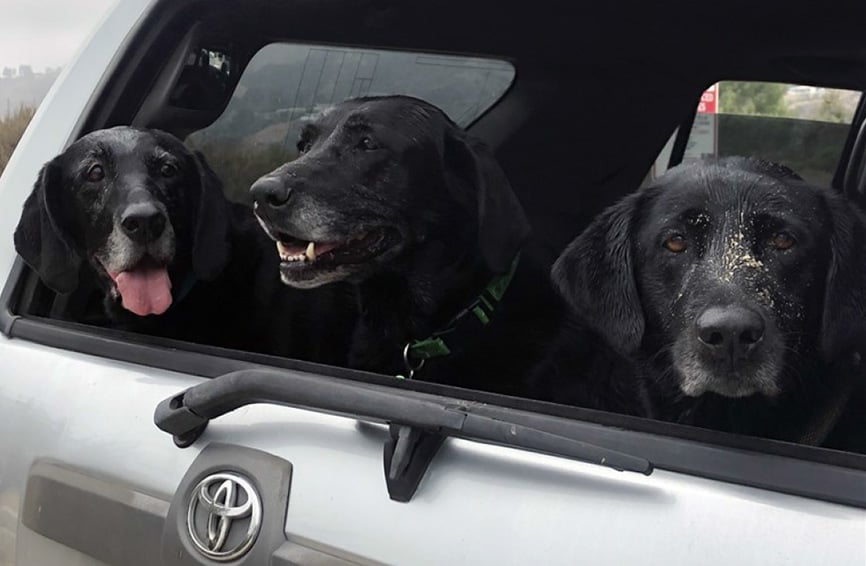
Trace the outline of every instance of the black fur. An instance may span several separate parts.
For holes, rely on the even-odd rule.
[[[62,182],[60,178],[60,165],[54,160],[43,166],[33,190],[25,202],[21,219],[14,235],[14,239],[17,251],[40,275],[43,281],[50,287],[60,293],[69,293],[77,287],[81,259],[69,246],[70,239],[61,225],[62,208],[58,200],[58,191],[48,190],[48,187],[59,187]]]
[[[164,132],[121,127],[89,133],[45,165],[25,205],[15,235],[16,250],[53,291],[80,297],[66,317],[77,321],[213,345],[342,364],[355,317],[354,298],[347,285],[309,292],[293,291],[280,284],[273,244],[260,230],[250,208],[228,202],[223,195],[220,182],[201,155],[188,150],[179,139]],[[144,266],[167,272],[172,298],[166,311],[162,302],[151,314],[133,312],[123,300],[116,272],[134,272]],[[164,220],[165,227],[157,236],[138,241],[121,225],[129,211],[143,206]]]
[[[515,394],[525,392],[525,374],[554,336],[563,310],[542,265],[537,264],[526,244],[529,228],[520,204],[490,151],[455,125],[440,110],[422,100],[402,96],[359,98],[341,103],[304,127],[298,146],[303,155],[260,179],[252,188],[257,213],[269,234],[296,254],[311,241],[338,244],[337,249],[311,262],[283,262],[283,280],[291,286],[306,287],[347,280],[359,287],[361,318],[355,333],[350,359],[351,366],[388,374],[406,374],[401,352],[409,340],[423,339],[447,326],[450,320],[480,294],[493,277],[508,271],[517,253],[523,250],[517,273],[489,325],[461,339],[452,355],[428,360],[417,379]]]
[[[536,385],[543,398],[566,392],[556,400],[728,431],[791,440],[802,439],[837,399],[848,399],[846,411],[827,441],[827,445],[866,451],[866,407],[863,402],[861,369],[850,367],[866,346],[866,229],[863,217],[836,192],[808,185],[787,168],[758,160],[731,158],[676,167],[648,187],[625,198],[598,216],[584,232],[570,244],[552,269],[553,280],[576,311],[578,322],[567,331]],[[595,336],[607,345],[610,352],[594,358],[587,351]],[[855,394],[839,394],[852,379]]]

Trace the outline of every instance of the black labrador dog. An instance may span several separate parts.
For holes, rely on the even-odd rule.
[[[308,288],[345,280],[358,287],[361,317],[354,336],[349,365],[365,370],[511,394],[522,394],[527,372],[556,333],[564,306],[550,284],[547,267],[536,263],[526,243],[530,227],[506,177],[487,148],[455,125],[440,109],[421,100],[404,96],[354,98],[339,104],[304,126],[298,142],[300,157],[259,179],[251,188],[255,210],[265,231],[277,242],[282,280],[291,287]]]
[[[71,317],[79,321],[225,347],[328,361],[339,361],[353,324],[351,295],[342,300],[340,288],[306,294],[284,288],[275,275],[278,263],[272,252],[272,243],[261,232],[249,208],[226,201],[220,183],[201,155],[188,150],[180,140],[165,132],[122,126],[88,133],[44,166],[26,203],[14,237],[17,251],[48,287],[61,294],[77,291],[94,298]]]
[[[575,309],[579,322],[558,348],[559,366],[542,377],[540,388],[548,393],[570,392],[569,398],[558,400],[739,433],[771,437],[861,450],[866,449],[866,403],[858,360],[866,347],[866,225],[862,216],[843,198],[832,191],[811,186],[785,167],[755,159],[729,158],[675,167],[648,187],[627,197],[598,216],[584,232],[568,246],[551,271],[556,284]],[[594,334],[605,342],[608,364],[593,361],[595,373],[586,371],[588,361],[569,354],[569,348],[586,355]]]

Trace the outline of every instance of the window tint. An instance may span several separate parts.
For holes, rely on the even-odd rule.
[[[245,201],[247,189],[255,179],[279,165],[296,157],[295,145],[300,128],[306,120],[329,105],[357,96],[397,94],[416,96],[442,108],[455,122],[464,127],[477,118],[503,95],[513,81],[515,70],[509,63],[496,60],[387,51],[299,45],[281,43],[268,45],[255,55],[246,69],[224,113],[212,125],[189,136],[186,143],[205,154],[209,162],[224,181],[227,196],[234,201]]]
[[[710,156],[744,155],[764,158],[787,165],[811,182],[829,185],[836,169],[861,93],[854,91],[778,83],[726,81],[710,86],[702,95],[686,147],[683,162]],[[676,135],[675,131],[659,155],[647,178],[649,182],[666,171]]]

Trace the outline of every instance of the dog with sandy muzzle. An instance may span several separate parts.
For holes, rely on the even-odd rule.
[[[558,392],[558,401],[615,410],[726,431],[866,451],[866,392],[861,361],[866,345],[866,221],[853,205],[832,190],[807,183],[786,167],[757,159],[727,158],[681,165],[602,212],[567,248],[552,269],[553,280],[574,309],[579,324],[572,327],[536,385],[546,399]],[[571,352],[585,352],[594,338],[609,350],[613,372],[586,371],[586,357]]]

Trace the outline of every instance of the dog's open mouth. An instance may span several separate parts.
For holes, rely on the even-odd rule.
[[[106,271],[114,284],[114,290],[121,299],[123,308],[139,316],[156,315],[162,315],[172,304],[171,283],[166,266],[149,257],[145,257],[129,269],[118,272]]]
[[[386,228],[377,228],[371,230],[360,232],[351,237],[341,241],[308,241],[280,232],[276,233],[276,245],[281,261],[281,271],[291,277],[306,278],[303,276],[318,271],[350,264],[361,264],[391,248],[396,241],[396,231]]]

